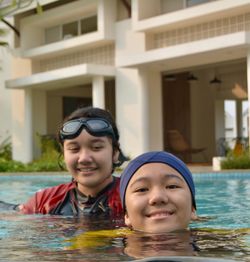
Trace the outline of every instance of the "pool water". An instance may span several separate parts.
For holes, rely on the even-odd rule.
[[[243,261],[250,260],[250,173],[235,174],[194,174],[198,214],[203,220],[191,224],[191,232],[174,233],[158,235],[152,235],[132,232],[124,228],[119,228],[123,221],[117,220],[112,221],[101,219],[64,217],[58,216],[22,215],[9,211],[0,211],[0,261],[130,261],[151,256],[188,256],[233,259]],[[70,175],[23,175],[19,176],[1,175],[0,180],[0,200],[15,203],[22,203],[38,190],[42,188],[70,181]]]
[[[194,177],[196,188],[196,198],[198,210],[198,214],[202,216],[207,216],[213,218],[203,222],[204,223],[195,224],[194,227],[207,227],[221,229],[229,229],[250,228],[250,173],[226,173],[224,174],[213,173],[209,174],[195,174]]]

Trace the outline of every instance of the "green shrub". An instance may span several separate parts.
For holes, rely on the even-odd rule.
[[[60,154],[61,150],[59,143],[57,141],[55,136],[53,135],[41,135],[37,134],[39,141],[38,140],[41,149],[42,155],[50,154],[51,151],[54,151]]]
[[[246,151],[243,152],[243,153],[239,155],[235,155],[233,152],[229,152],[225,160],[222,161],[221,164],[222,169],[250,169],[250,154],[248,150]]]
[[[3,140],[0,144],[0,158],[6,159],[7,160],[11,160],[12,158],[12,149],[10,141],[10,137],[7,137],[7,138]]]
[[[62,171],[62,170],[58,164],[58,162],[56,161],[44,161],[40,160],[38,161],[32,162],[31,164],[27,165],[27,169],[26,167],[27,172],[31,172],[48,171]]]
[[[10,137],[5,138],[0,144],[0,172],[16,172],[24,169],[24,165],[21,163],[17,161],[13,161],[12,158],[12,150],[10,141]]]
[[[25,164],[22,163],[17,161],[2,159],[4,158],[0,158],[0,172],[26,172],[26,168]]]
[[[30,172],[47,171],[61,171],[65,169],[62,169],[63,164],[59,164],[59,160],[60,152],[61,151],[60,146],[56,140],[54,136],[42,136],[38,135],[38,137],[40,141],[41,153],[41,157],[28,165],[27,168]]]
[[[40,142],[41,152],[41,157],[28,164],[24,164],[18,161],[12,160],[12,152],[11,143],[9,142],[9,138],[3,141],[0,145],[0,172],[28,172],[51,171],[61,171],[66,169],[62,163],[59,164],[60,148],[54,137],[48,136],[43,136],[37,135]]]

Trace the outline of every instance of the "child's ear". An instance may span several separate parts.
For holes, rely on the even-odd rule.
[[[115,163],[119,161],[119,157],[120,151],[119,150],[115,150],[113,156],[113,163]]]
[[[132,226],[128,215],[126,211],[124,218],[126,226],[129,226],[127,227],[132,228]]]
[[[191,218],[192,221],[194,221],[198,219],[198,217],[196,213],[196,211],[194,207],[192,207]]]

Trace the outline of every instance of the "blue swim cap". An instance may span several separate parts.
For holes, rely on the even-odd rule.
[[[125,208],[125,193],[129,182],[132,177],[137,170],[142,166],[148,163],[162,163],[166,164],[170,166],[180,173],[185,180],[190,190],[192,196],[192,200],[194,208],[196,209],[195,192],[195,188],[193,178],[191,173],[187,167],[185,163],[178,158],[171,154],[163,151],[151,151],[153,152],[148,152],[140,155],[131,161],[124,170],[121,175],[120,188],[120,196],[122,203],[123,208]]]

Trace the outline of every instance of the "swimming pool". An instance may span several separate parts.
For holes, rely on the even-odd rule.
[[[225,258],[246,261],[250,258],[250,173],[223,173],[193,174],[197,190],[196,194],[199,217],[209,217],[203,221],[191,223],[192,234],[165,234],[157,237],[143,234],[132,234],[124,229],[119,229],[120,221],[108,221],[97,219],[33,215],[27,216],[19,215],[14,212],[0,211],[0,260],[13,261],[60,261],[129,261],[150,256],[200,256]],[[33,193],[42,188],[59,184],[70,180],[70,176],[66,174],[62,175],[39,175],[0,175],[0,200],[16,203],[21,203],[27,200]]]
[[[208,216],[213,218],[200,224],[195,224],[195,227],[207,227],[229,229],[250,228],[250,173],[243,172],[241,173],[220,173],[198,174],[194,174],[194,179],[196,187],[198,214],[204,216]]]

